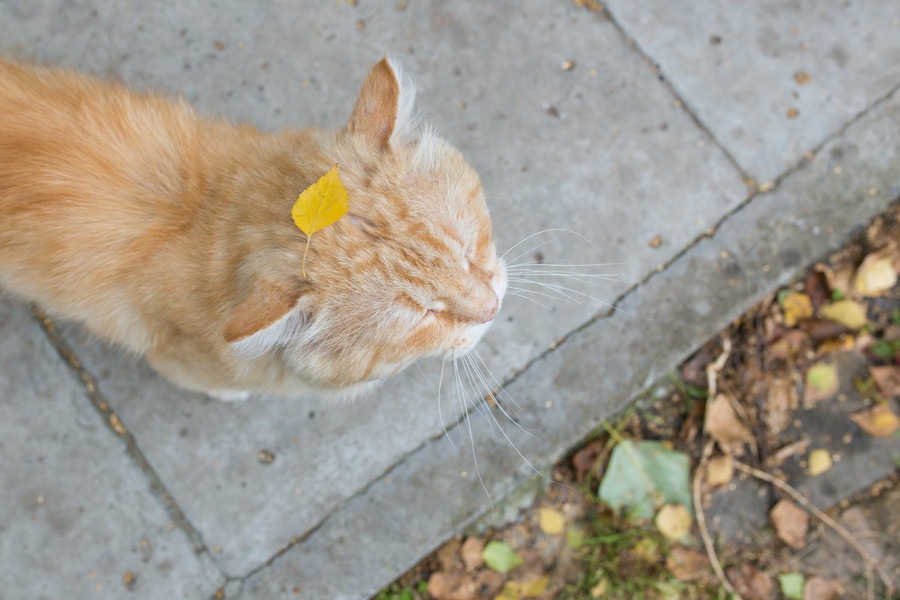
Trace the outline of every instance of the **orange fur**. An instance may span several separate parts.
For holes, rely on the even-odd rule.
[[[214,393],[241,390],[293,395],[314,391],[360,392],[423,356],[455,357],[472,349],[495,316],[506,287],[505,266],[497,259],[479,178],[458,151],[426,129],[416,129],[410,115],[414,90],[395,63],[385,59],[371,68],[346,128],[338,132],[309,129],[272,134],[197,116],[189,106],[69,72],[0,62],[0,289],[38,304],[54,316],[80,322],[93,334],[147,358],[158,371],[186,388]],[[350,196],[350,214],[317,234],[308,254],[306,278],[300,275],[305,236],[293,223],[289,211],[297,195],[337,163]]]

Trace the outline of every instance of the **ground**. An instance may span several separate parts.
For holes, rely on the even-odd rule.
[[[378,596],[377,600],[454,600],[540,598],[796,598],[810,600],[895,597],[900,575],[898,544],[900,537],[900,429],[896,401],[900,391],[900,290],[896,275],[900,267],[900,205],[893,206],[844,249],[812,267],[803,279],[777,290],[711,340],[671,375],[555,466],[545,494],[507,527],[452,539]],[[690,521],[679,523],[680,507],[667,498],[656,503],[668,505],[652,519],[632,518],[637,510],[614,511],[599,495],[611,499],[604,482],[618,446],[636,451],[654,439],[689,457],[680,483],[685,490],[691,481],[700,504]],[[630,468],[644,477],[664,479],[651,468]],[[665,482],[653,481],[664,494]]]

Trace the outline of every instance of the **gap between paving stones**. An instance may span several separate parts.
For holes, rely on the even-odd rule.
[[[529,360],[519,369],[503,381],[502,386],[506,387],[512,384],[538,363],[560,348],[573,336],[578,334],[599,321],[615,316],[616,307],[657,275],[664,272],[704,239],[713,239],[721,226],[744,209],[763,192],[753,192],[742,202],[715,222],[706,232],[698,236],[669,259],[623,292],[611,302],[611,308],[599,313],[565,334],[545,350]],[[310,529],[274,554],[266,561],[236,579],[242,582],[264,569],[295,546],[303,542],[320,529],[349,502],[367,493],[373,485],[387,477],[401,464],[428,445],[443,437],[464,423],[476,408],[472,406],[454,422],[448,424],[446,431],[429,438],[402,456],[398,460],[337,506]],[[900,89],[899,83],[894,88],[844,124],[810,151],[815,154],[872,111],[893,98]],[[771,192],[777,191],[783,181],[802,169],[809,163],[811,159],[803,158],[775,179]],[[699,122],[689,109],[684,108],[717,146],[722,147]],[[743,175],[742,169],[734,162],[735,169]]]
[[[92,404],[109,430],[124,443],[127,455],[132,459],[147,479],[149,491],[161,504],[175,525],[185,533],[189,540],[193,551],[200,557],[205,557],[227,581],[232,580],[218,565],[206,545],[201,534],[192,524],[171,495],[166,486],[139,448],[135,439],[97,387],[94,377],[85,369],[83,363],[60,335],[55,323],[39,308],[32,307],[33,318],[37,321],[50,343],[63,361],[75,375]]]

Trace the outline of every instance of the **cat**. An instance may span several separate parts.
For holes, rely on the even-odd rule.
[[[36,304],[54,317],[80,323],[93,335],[146,358],[159,373],[184,388],[229,400],[257,393],[291,396],[314,394],[358,396],[421,357],[457,358],[472,350],[495,319],[507,286],[506,268],[492,241],[492,226],[479,177],[460,152],[413,118],[415,86],[396,61],[385,58],[369,69],[345,127],[337,132],[311,128],[273,133],[198,116],[188,104],[67,71],[0,60],[0,291]],[[349,214],[313,236],[303,277],[300,269],[307,238],[292,221],[291,208],[300,193],[337,164],[349,197]]]

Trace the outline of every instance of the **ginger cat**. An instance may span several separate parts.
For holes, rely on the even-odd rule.
[[[65,71],[0,62],[0,290],[36,303],[54,317],[80,322],[90,333],[145,357],[162,374],[185,388],[235,400],[257,391],[288,396],[318,392],[361,393],[423,356],[459,357],[473,348],[495,318],[507,285],[506,270],[492,243],[491,224],[478,176],[454,147],[412,121],[415,88],[396,63],[385,58],[369,71],[344,130],[303,129],[272,134],[198,116],[188,105]],[[291,207],[299,194],[337,163],[349,195],[349,215],[314,235],[302,277],[300,273],[306,237],[291,221]]]

